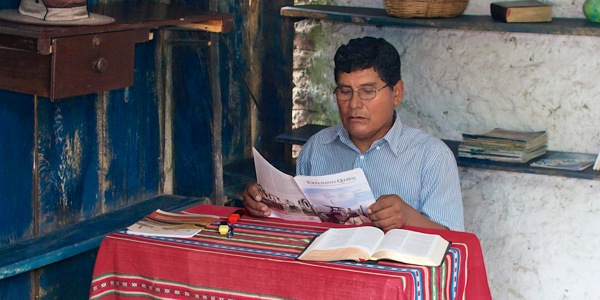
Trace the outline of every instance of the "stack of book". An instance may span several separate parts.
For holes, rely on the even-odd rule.
[[[463,134],[463,140],[458,149],[458,157],[485,159],[505,162],[518,163],[525,163],[537,157],[544,155],[547,149],[547,135],[545,131],[530,132],[496,128],[482,134]]]

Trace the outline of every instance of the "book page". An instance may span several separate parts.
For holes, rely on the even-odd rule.
[[[449,242],[445,240],[439,235],[422,233],[403,229],[395,229],[388,231],[377,248],[373,258],[378,259],[390,259],[406,263],[412,264],[432,266],[436,266],[440,264],[446,252]]]
[[[323,237],[317,241],[317,248],[322,249],[331,249],[352,246],[364,247],[371,254],[383,236],[383,232],[378,228],[370,226],[363,226],[365,227],[347,228],[333,228],[328,230],[319,237]]]
[[[253,147],[254,161],[257,181],[261,189],[262,202],[269,206],[271,213],[270,217],[278,218],[295,221],[321,222],[316,212],[297,185],[293,177],[280,171],[263,158],[261,154]]]
[[[351,260],[367,260],[373,251],[379,243],[383,236],[383,231],[375,227],[369,226],[364,227],[344,228],[331,228],[316,238],[302,254],[297,258],[303,260],[328,261],[353,259]]]
[[[375,200],[365,175],[361,168],[351,170],[330,175],[318,176],[297,176],[294,178],[300,188],[317,213],[320,219],[325,222],[330,222],[351,225],[357,225],[366,223],[370,223],[366,210]]]

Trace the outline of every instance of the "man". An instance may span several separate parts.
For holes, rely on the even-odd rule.
[[[417,129],[411,128],[402,123],[395,111],[395,106],[400,105],[404,94],[404,84],[401,78],[399,54],[393,46],[382,38],[365,37],[351,40],[338,49],[334,57],[336,88],[334,92],[342,124],[327,128],[316,134],[304,145],[297,161],[297,175],[326,175],[357,168],[363,169],[377,201],[368,207],[367,214],[373,225],[385,230],[407,226],[443,229],[464,230],[462,201],[457,167],[453,154],[442,141]],[[250,214],[256,216],[269,216],[271,211],[262,203],[257,184],[247,185],[243,195],[244,205]]]

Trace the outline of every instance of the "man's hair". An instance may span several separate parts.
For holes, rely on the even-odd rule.
[[[336,83],[341,73],[347,73],[367,69],[372,67],[378,74],[383,81],[393,86],[401,79],[401,63],[399,54],[395,47],[382,38],[366,37],[351,39],[347,44],[339,47],[334,57],[335,68],[334,69]]]

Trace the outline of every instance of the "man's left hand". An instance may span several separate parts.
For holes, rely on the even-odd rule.
[[[369,206],[367,210],[368,215],[374,226],[381,228],[383,230],[388,230],[405,226],[411,213],[414,209],[400,198],[398,195],[381,195],[376,202]]]

